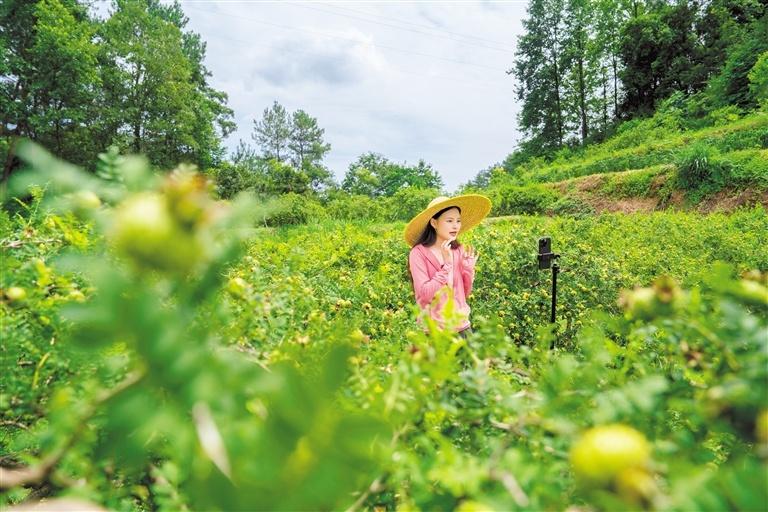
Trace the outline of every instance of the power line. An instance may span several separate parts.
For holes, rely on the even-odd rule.
[[[317,8],[293,2],[285,2],[291,5],[302,8],[353,19],[360,20],[365,22],[396,29],[424,35],[437,38],[449,40],[455,43],[473,46],[506,53],[514,53],[514,50],[490,46],[464,41],[460,41],[454,38],[413,29],[399,26],[389,23],[385,23],[356,16]],[[343,8],[341,9],[357,12],[362,12]]]
[[[217,12],[191,7],[186,8],[208,14],[218,14],[242,20],[288,30],[293,30],[318,34],[324,37],[337,39],[360,45],[364,44],[387,50],[418,56],[441,60],[452,63],[470,66],[496,71],[501,71],[497,68],[464,61],[460,61],[439,56],[410,51],[377,43],[364,43],[355,39],[347,38],[310,29],[289,26],[241,16],[225,12]]]
[[[477,36],[469,35],[442,29],[437,29],[428,25],[415,23],[409,21],[360,10],[343,7],[337,5],[333,5],[333,8],[365,15],[372,17],[384,19],[399,23],[441,32],[464,38],[476,40],[505,47],[509,44],[507,43],[488,39]],[[515,51],[513,47],[505,48],[503,50],[513,52]],[[323,2],[318,2],[318,4],[323,5],[329,6]],[[523,0],[519,3],[524,3],[528,0]],[[510,2],[514,4],[518,2]]]
[[[417,73],[398,67],[391,67],[401,73],[431,79],[438,79],[449,80],[454,84],[463,84],[469,86],[475,87],[479,86],[496,89],[503,86],[505,83],[500,81],[496,84],[490,82],[474,80],[465,80],[457,79],[453,76],[439,75],[428,75]],[[282,52],[302,54],[313,56],[316,55],[311,52],[305,50],[277,48],[273,46],[243,40],[217,34],[209,34],[205,37],[211,37],[250,46],[257,46],[268,49],[274,52]]]

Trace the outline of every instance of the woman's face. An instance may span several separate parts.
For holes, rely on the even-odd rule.
[[[445,240],[451,240],[456,238],[461,228],[461,215],[459,209],[454,207],[444,212],[436,219],[430,219],[431,225],[435,228],[438,239]]]

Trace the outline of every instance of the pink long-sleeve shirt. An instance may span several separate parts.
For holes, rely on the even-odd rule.
[[[441,268],[441,264],[429,248],[417,243],[411,250],[409,256],[409,265],[416,301],[422,310],[429,309],[429,314],[437,323],[440,328],[444,328],[443,309],[448,299],[448,281],[451,274],[455,309],[463,318],[455,330],[460,331],[470,326],[469,318],[470,308],[466,301],[472,290],[475,270],[474,264],[466,265],[463,257],[464,249],[460,246],[453,250],[453,264],[447,264]],[[430,306],[436,295],[439,297],[435,304]]]

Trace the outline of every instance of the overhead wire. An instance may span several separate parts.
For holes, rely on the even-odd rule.
[[[241,16],[221,11],[219,12],[191,7],[186,8],[208,14],[217,15],[217,14],[251,22],[284,29],[317,34],[327,38],[337,39],[353,43],[358,45],[363,44],[379,48],[417,56],[425,57],[463,65],[496,71],[504,71],[497,68],[480,64],[452,59],[439,56],[412,51],[372,42],[362,42],[356,39],[348,38],[311,29],[290,26]]]
[[[319,8],[295,2],[285,2],[289,5],[301,8],[334,15],[363,21],[369,23],[387,27],[437,38],[449,40],[455,43],[483,48],[506,53],[515,53],[512,49],[501,48],[465,41],[461,41],[454,38],[438,34],[434,34],[405,27],[401,27],[393,24],[371,20],[356,16]]]
[[[369,16],[388,20],[417,27],[438,31],[465,38],[477,40],[493,44],[500,45],[503,47],[509,44],[502,42],[467,34],[442,29],[438,29],[424,24],[420,24],[398,18],[391,17],[367,11],[363,11],[340,6],[337,2],[330,5],[327,2],[319,1],[317,2],[309,2],[313,4],[323,5],[337,9],[362,14]],[[527,0],[520,0],[519,2],[513,1],[506,3],[527,3]],[[509,47],[509,51],[515,51],[513,47]]]

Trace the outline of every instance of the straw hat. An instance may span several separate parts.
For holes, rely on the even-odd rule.
[[[414,246],[416,242],[433,216],[442,209],[455,206],[461,210],[461,226],[459,234],[466,232],[480,223],[483,218],[487,216],[491,208],[491,202],[487,197],[476,194],[468,194],[451,198],[443,196],[437,197],[430,202],[427,208],[415,216],[407,225],[404,232],[405,240],[410,246]]]

